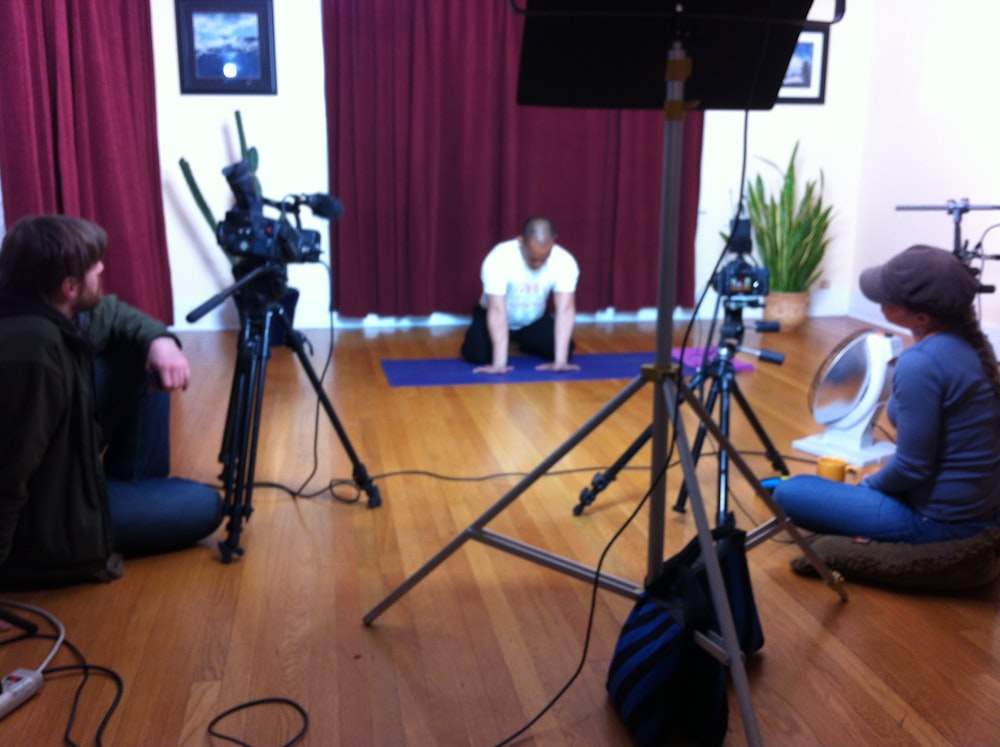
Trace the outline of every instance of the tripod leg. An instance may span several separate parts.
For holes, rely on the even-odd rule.
[[[697,528],[697,533],[708,579],[711,598],[723,643],[706,648],[728,667],[733,689],[737,696],[749,745],[762,745],[762,740],[751,696],[744,660],[736,632],[732,612],[707,517],[696,475],[696,465],[688,444],[683,422],[679,417],[673,417],[676,427],[676,442],[686,481],[690,480],[691,502]],[[708,428],[709,414],[697,402],[691,402]],[[667,395],[667,402],[672,403],[678,401]],[[664,390],[668,389],[670,384],[664,384]]]
[[[727,451],[732,461],[743,476],[753,487],[759,498],[766,504],[773,514],[771,519],[747,533],[746,548],[749,550],[764,540],[782,530],[787,531],[820,575],[838,594],[843,602],[849,598],[843,587],[844,579],[839,573],[835,573],[826,565],[773,498],[771,492],[761,484],[749,466],[729,440],[712,420],[710,415],[697,400],[691,399],[682,381],[678,386],[683,396],[723,449]]]
[[[729,457],[727,449],[720,449],[718,455],[718,470],[717,526],[723,526],[730,518],[730,513],[728,509],[728,475]],[[721,430],[728,440],[730,434],[730,393],[733,381],[732,377],[723,377],[719,422]]]
[[[370,477],[365,466],[360,460],[317,375],[304,349],[302,334],[294,330],[282,310],[278,308],[276,312],[284,325],[286,332],[286,344],[292,348],[309,379],[319,400],[338,436],[341,443],[353,466],[353,479],[356,485],[367,494],[369,508],[381,507],[382,501],[379,490]]]
[[[724,377],[723,394],[719,423],[722,432],[728,439],[730,435],[730,395],[736,398],[737,403],[764,447],[773,467],[785,475],[790,474],[787,466],[742,393],[735,379],[735,370]],[[731,517],[728,508],[728,468],[729,456],[727,451],[723,449],[719,454],[718,507],[718,525],[720,526]]]
[[[705,409],[710,415],[713,410],[715,403],[719,401],[719,424],[722,433],[728,438],[730,421],[730,402],[729,398],[731,377],[724,366],[714,378]],[[728,452],[721,448],[718,453],[718,483],[717,526],[721,526],[729,519],[727,506],[728,486]],[[704,440],[707,434],[706,424],[700,423],[692,451],[695,465],[699,460]],[[683,513],[688,490],[687,479],[681,487],[674,509]]]
[[[692,446],[692,452],[695,463],[699,460],[707,432],[704,424],[700,424],[697,431],[695,440]],[[714,408],[715,404],[720,392],[720,381],[718,377],[714,375],[709,391],[705,407],[710,414]],[[673,507],[674,512],[685,513],[685,504],[689,493],[686,479],[680,487],[676,501]]]
[[[734,396],[740,408],[764,447],[773,467],[784,475],[790,474],[783,458],[771,440],[740,389],[735,378],[735,370],[728,360],[717,373],[711,389],[705,408],[708,413],[712,413],[717,395],[721,395],[719,410],[719,426],[723,435],[728,439],[730,435],[730,422],[731,416],[730,395]],[[718,486],[718,525],[720,526],[728,519],[728,473],[729,455],[726,449],[719,451]],[[700,454],[706,428],[703,422],[699,427],[696,439],[693,446],[693,452],[696,462]],[[682,487],[674,509],[683,512],[687,488],[686,482]]]
[[[782,456],[773,443],[747,401],[735,380],[732,386],[732,391],[742,411],[764,447],[766,454],[775,470],[786,476],[789,474],[789,470]]]
[[[224,513],[229,519],[227,526],[227,538],[219,543],[220,555],[223,563],[228,563],[243,552],[240,543],[243,522],[252,514],[252,494],[258,436],[269,342],[266,333],[270,320],[270,310],[263,319],[247,317],[241,335],[226,421],[223,443],[219,458],[223,465],[222,478],[224,489]]]
[[[601,492],[616,479],[618,474],[644,445],[649,441],[652,431],[652,426],[648,426],[615,462],[607,472],[595,474],[590,486],[581,491],[579,503],[573,509],[574,515],[581,515],[585,507],[593,503],[597,496]]]

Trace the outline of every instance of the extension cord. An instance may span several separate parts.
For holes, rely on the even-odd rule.
[[[2,691],[0,691],[0,721],[41,689],[43,682],[42,674],[35,670],[19,668],[5,677],[2,681]]]

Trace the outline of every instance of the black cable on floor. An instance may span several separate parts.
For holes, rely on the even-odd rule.
[[[299,714],[302,720],[302,727],[292,739],[281,747],[291,747],[301,741],[304,737],[309,725],[309,719],[306,710],[299,704],[292,700],[284,698],[264,698],[243,703],[228,709],[212,719],[208,726],[208,735],[245,747],[253,747],[253,745],[231,736],[219,732],[215,730],[216,725],[225,718],[237,712],[262,705],[270,705],[274,704],[289,706]]]

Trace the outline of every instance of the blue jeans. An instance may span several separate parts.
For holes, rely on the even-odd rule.
[[[192,545],[217,529],[223,518],[222,502],[216,490],[202,483],[168,476],[170,468],[170,395],[165,391],[152,389],[148,375],[141,362],[122,357],[102,356],[95,361],[95,388],[106,447],[103,460],[116,550],[126,555],[141,555],[171,551]]]
[[[222,521],[222,501],[215,490],[201,483],[181,478],[162,477],[127,481],[108,480],[107,483],[116,550],[126,556],[135,556],[174,551],[194,544],[216,530]]]
[[[967,538],[997,524],[994,520],[957,523],[940,522],[921,515],[906,504],[890,495],[859,485],[846,484],[811,475],[801,475],[781,481],[773,492],[775,500],[796,526],[817,533],[865,537],[876,541],[922,543]]]

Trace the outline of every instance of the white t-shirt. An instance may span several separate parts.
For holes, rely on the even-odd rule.
[[[550,292],[575,293],[579,272],[578,264],[571,254],[558,244],[554,246],[544,265],[536,270],[530,269],[523,256],[519,242],[516,238],[497,244],[484,259],[481,272],[484,294],[480,302],[483,307],[487,307],[486,295],[501,295],[506,297],[509,329],[517,330],[534,322],[543,316]]]

